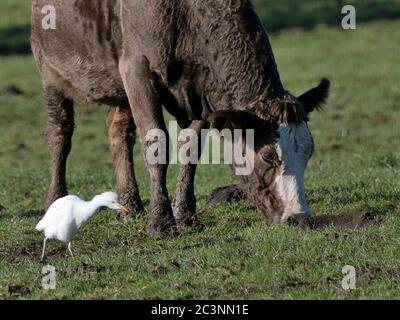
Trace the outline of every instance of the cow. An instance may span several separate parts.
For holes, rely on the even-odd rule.
[[[52,178],[46,205],[67,194],[66,165],[74,129],[74,101],[83,104],[102,104],[110,107],[107,119],[110,148],[116,173],[117,189],[121,202],[134,214],[143,211],[143,205],[135,176],[132,151],[137,131],[141,139],[144,153],[150,146],[145,140],[147,132],[155,128],[168,134],[163,114],[163,107],[174,117],[182,128],[190,128],[198,133],[211,125],[218,130],[227,127],[255,130],[254,169],[250,175],[237,177],[241,188],[256,207],[262,211],[270,223],[278,223],[292,218],[310,216],[312,212],[307,203],[303,179],[306,166],[313,153],[314,143],[307,124],[310,113],[323,105],[328,95],[330,83],[324,78],[318,86],[296,98],[283,87],[267,33],[249,0],[32,0],[32,23],[31,46],[42,79],[45,105],[48,119],[47,139],[52,161]],[[181,225],[190,225],[197,222],[194,183],[196,164],[181,165],[176,194],[171,204],[166,181],[168,164],[147,164],[151,183],[151,191],[147,227],[148,234],[168,232]],[[55,28],[43,28],[44,6],[54,8]]]

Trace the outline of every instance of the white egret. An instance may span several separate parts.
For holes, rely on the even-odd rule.
[[[59,240],[68,244],[69,253],[73,256],[71,245],[72,241],[76,236],[83,225],[95,214],[103,207],[107,207],[114,210],[121,210],[127,213],[129,209],[118,203],[118,195],[113,192],[106,192],[95,197],[90,201],[85,201],[77,196],[71,195],[56,200],[49,208],[42,220],[37,224],[36,229],[41,232],[43,231],[45,238],[43,244],[43,249],[41,259],[43,260],[44,258],[47,240],[52,239]]]

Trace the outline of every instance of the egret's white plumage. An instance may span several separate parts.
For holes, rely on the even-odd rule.
[[[43,218],[36,226],[36,230],[43,232],[45,237],[43,246],[42,259],[44,258],[47,239],[56,239],[66,243],[68,243],[68,250],[72,256],[71,243],[78,233],[81,227],[95,214],[103,207],[107,207],[114,210],[122,210],[126,212],[128,211],[125,207],[118,203],[118,194],[111,192],[106,192],[95,197],[90,201],[85,201],[77,196],[72,195],[61,198],[57,200],[51,205]]]

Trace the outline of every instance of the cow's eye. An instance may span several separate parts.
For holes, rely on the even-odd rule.
[[[266,163],[273,164],[275,162],[275,158],[273,154],[269,153],[264,153],[262,154],[262,158]]]

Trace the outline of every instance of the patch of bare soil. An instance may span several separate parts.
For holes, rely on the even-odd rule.
[[[336,215],[325,215],[315,216],[311,218],[302,218],[290,222],[301,227],[299,228],[306,229],[317,230],[332,226],[341,229],[345,230],[363,228],[379,222],[378,218],[374,215],[368,212],[360,211],[356,211],[349,213],[344,213]]]
[[[238,187],[237,185],[233,185],[231,186],[230,186],[219,188],[215,190],[209,195],[208,200],[210,203],[214,204],[231,203],[235,203],[245,199],[245,195],[243,193]]]
[[[4,91],[8,94],[16,96],[24,95],[24,93],[20,88],[15,85],[9,85],[4,88]]]
[[[65,272],[66,276],[71,276],[75,274],[78,274],[90,277],[91,276],[97,273],[102,272],[106,272],[111,270],[111,267],[100,266],[96,266],[90,265],[86,263],[81,263],[70,266],[69,266],[64,269],[64,274]]]
[[[13,255],[13,259],[17,259],[19,257],[28,257],[37,261],[39,261],[41,257],[43,243],[40,241],[36,242],[32,242],[22,247],[18,247],[14,249],[15,255]],[[49,259],[63,259],[69,256],[66,249],[65,245],[54,242],[48,242],[47,249],[46,247],[45,261]]]
[[[8,284],[7,287],[7,291],[10,297],[22,297],[27,295],[30,293],[30,289],[27,287],[23,285],[15,284]]]
[[[378,218],[373,214],[363,211],[356,211],[348,213],[344,213],[336,215],[325,215],[315,216],[310,219],[302,217],[291,220],[289,223],[301,227],[299,228],[316,230],[331,226],[337,227],[341,229],[354,229],[366,227],[372,224],[375,224],[379,222]],[[243,192],[239,189],[237,185],[230,186],[219,188],[213,191],[208,197],[208,201],[213,204],[230,203],[234,203],[245,199]]]
[[[19,255],[26,256],[33,256],[38,255],[39,257],[42,249],[42,243],[40,242],[33,242],[29,244],[25,246],[24,246],[17,251]]]

